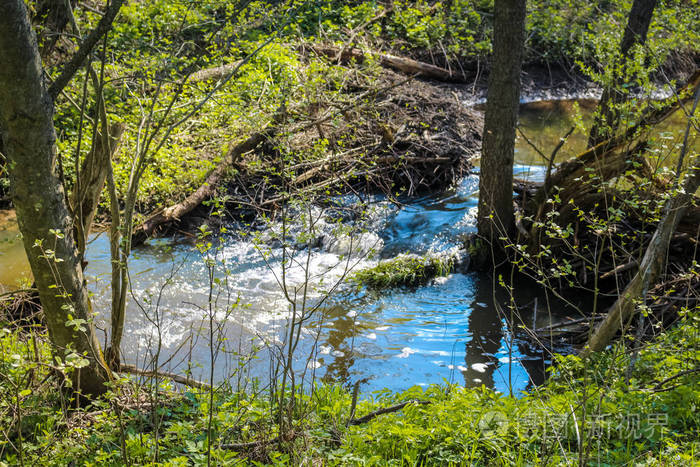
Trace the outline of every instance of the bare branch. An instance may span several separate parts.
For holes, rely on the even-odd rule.
[[[117,14],[125,0],[114,0],[109,5],[104,15],[101,19],[96,27],[86,38],[80,45],[78,50],[64,67],[62,71],[58,77],[49,88],[48,92],[51,98],[55,100],[58,95],[70,81],[77,71],[83,64],[88,56],[102,36],[109,30]]]

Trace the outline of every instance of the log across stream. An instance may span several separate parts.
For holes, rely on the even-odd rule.
[[[368,377],[365,390],[387,388],[394,390],[446,381],[473,386],[486,385],[507,393],[510,385],[517,392],[542,381],[549,360],[530,344],[523,331],[511,328],[496,309],[509,299],[494,288],[487,276],[465,270],[436,279],[423,286],[372,291],[345,284],[321,307],[322,325],[312,319],[303,328],[297,365],[310,367],[320,377],[350,383]],[[190,371],[196,379],[206,380],[210,364],[207,309],[209,284],[204,260],[188,239],[153,240],[134,252],[130,272],[134,296],[128,308],[124,348],[126,362],[145,368],[159,347],[164,370],[183,373]],[[470,174],[453,189],[408,200],[400,207],[378,197],[372,205],[362,230],[351,240],[340,231],[349,227],[348,217],[316,208],[312,214],[319,216],[320,223],[313,240],[299,240],[297,247],[305,261],[305,246],[311,244],[310,268],[311,276],[310,303],[321,300],[323,288],[341,276],[349,257],[359,267],[373,266],[381,259],[404,253],[444,252],[456,247],[460,235],[474,231],[478,176]],[[280,228],[279,223],[259,229],[257,239],[238,234],[236,225],[230,225],[231,234],[223,239],[218,257],[231,269],[225,288],[219,297],[216,319],[225,338],[225,350],[216,361],[216,379],[230,379],[242,358],[258,356],[245,371],[263,380],[269,376],[269,349],[283,340],[288,307],[279,286],[281,249],[265,229]],[[571,100],[528,104],[521,113],[521,128],[530,141],[546,150],[573,124]],[[535,283],[515,283],[515,300],[528,327],[541,328],[568,317],[578,317],[575,310],[545,298]],[[109,247],[105,235],[96,235],[87,249],[88,272],[96,310],[109,310]],[[22,272],[22,248],[11,229],[0,231],[0,282],[10,285]],[[543,161],[521,136],[518,140],[516,177],[542,179]],[[562,158],[578,153],[586,138],[576,134],[562,151]],[[297,264],[287,274],[286,281],[298,284],[305,282],[304,268]],[[99,316],[98,327],[107,328],[108,316]],[[338,200],[345,205],[352,204],[353,198]],[[369,250],[376,250],[373,258],[364,257]],[[554,343],[557,350],[565,352],[567,347]],[[153,323],[161,323],[160,336]],[[290,230],[300,232],[301,227],[292,225]],[[672,142],[671,131],[663,136]],[[227,317],[227,304],[234,305]],[[584,310],[589,304],[577,303]]]

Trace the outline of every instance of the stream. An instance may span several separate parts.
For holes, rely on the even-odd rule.
[[[453,188],[394,204],[375,196],[367,206],[351,196],[336,199],[334,207],[314,207],[292,212],[296,222],[283,226],[277,221],[250,232],[243,225],[228,225],[229,233],[211,247],[216,269],[210,274],[210,264],[188,239],[153,240],[133,253],[130,263],[131,292],[123,345],[126,362],[146,366],[156,355],[164,370],[190,373],[196,378],[208,381],[213,356],[215,380],[237,382],[253,377],[263,380],[271,376],[270,358],[285,341],[290,305],[280,285],[285,282],[288,292],[296,290],[299,307],[306,296],[306,307],[318,307],[301,328],[294,367],[322,379],[349,384],[366,378],[363,390],[404,390],[412,386],[448,382],[471,386],[485,385],[500,391],[518,393],[542,382],[550,360],[530,343],[521,329],[509,325],[507,305],[511,297],[485,274],[464,270],[435,279],[422,286],[370,291],[343,280],[349,267],[361,268],[376,265],[379,260],[406,253],[446,253],[457,248],[460,236],[475,231],[478,177],[475,173],[464,178]],[[589,101],[543,101],[524,105],[519,119],[525,136],[546,153],[576,121],[575,103],[587,119],[592,105]],[[540,327],[576,314],[575,308],[549,297],[534,283],[515,280],[513,298],[526,325]],[[0,290],[19,286],[18,280],[28,281],[27,264],[12,216],[4,213],[0,219]],[[110,247],[105,234],[95,234],[87,250],[87,274],[95,310],[109,310]],[[521,136],[517,140],[515,177],[542,180],[545,172],[542,158]],[[563,148],[561,158],[572,157],[585,147],[585,135],[577,131]],[[287,227],[295,245],[284,253],[273,232]],[[677,141],[682,118],[668,124],[667,140]],[[99,330],[110,327],[104,312],[95,319]],[[588,305],[583,297],[573,305],[585,309]],[[219,352],[210,354],[212,336]],[[215,307],[209,307],[211,291]]]

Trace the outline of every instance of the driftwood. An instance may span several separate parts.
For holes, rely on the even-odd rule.
[[[462,73],[454,72],[437,66],[407,58],[384,53],[377,53],[376,55],[382,66],[407,74],[449,82],[466,83],[469,77]],[[329,45],[320,45],[311,47],[317,53],[342,62],[348,62],[352,61],[363,62],[366,56],[365,52],[356,48],[347,49]]]
[[[272,123],[262,130],[252,135],[229,150],[220,164],[210,172],[200,187],[180,202],[154,214],[134,230],[132,237],[132,245],[139,245],[149,238],[157,228],[179,221],[181,217],[189,213],[205,201],[212,198],[216,193],[219,185],[231,165],[243,155],[253,150],[259,145],[274,135],[277,130],[277,124],[280,117],[279,112]]]

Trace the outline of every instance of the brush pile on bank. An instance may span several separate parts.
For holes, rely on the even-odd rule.
[[[409,78],[390,71],[383,71],[377,81],[355,80],[344,88],[345,104],[328,101],[314,104],[313,108],[307,108],[303,120],[282,126],[277,137],[235,163],[235,174],[229,179],[227,193],[231,198],[231,203],[270,209],[292,195],[312,196],[358,191],[383,192],[395,196],[400,193],[413,195],[421,191],[446,187],[465,175],[471,167],[470,161],[479,151],[482,119],[479,113],[469,108],[443,85]]]
[[[179,203],[152,213],[134,233],[135,243],[139,243],[153,234],[167,234],[173,227],[187,230],[198,226],[212,209],[204,202],[216,196],[225,196],[227,209],[233,213],[272,213],[292,199],[322,201],[332,196],[353,193],[384,193],[390,198],[444,188],[466,175],[479,151],[481,142],[482,115],[466,104],[463,92],[453,84],[429,81],[383,69],[367,73],[355,67],[344,70],[348,79],[336,87],[332,82],[310,102],[280,107],[267,125],[229,149],[217,167],[209,173],[200,187]]]

